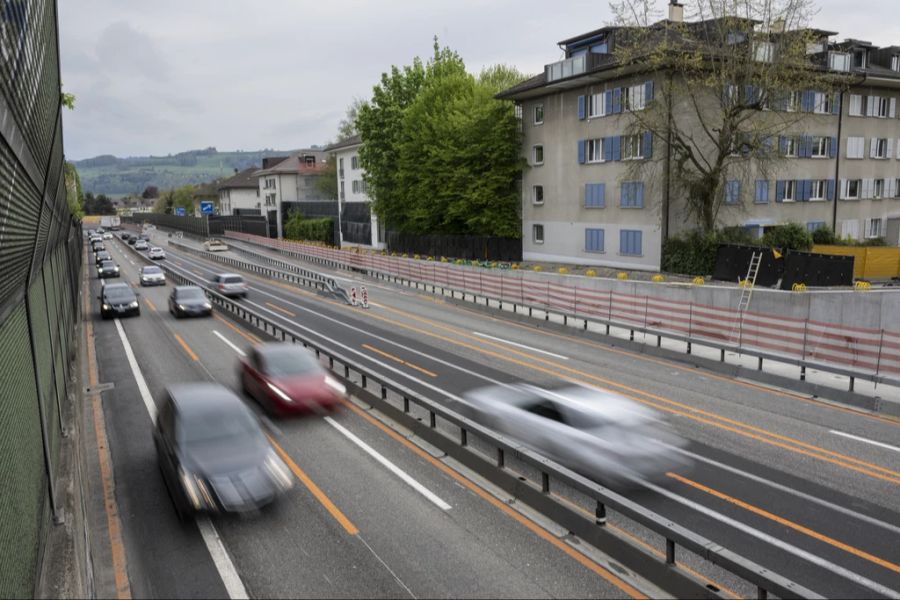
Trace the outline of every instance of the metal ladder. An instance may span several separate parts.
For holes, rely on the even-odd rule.
[[[751,300],[763,254],[762,252],[753,252],[743,286],[738,308],[739,317],[739,321],[734,324],[727,338],[728,342],[740,342],[735,339],[735,335],[742,326],[745,312],[749,307]],[[723,351],[723,361],[724,359],[724,349]]]

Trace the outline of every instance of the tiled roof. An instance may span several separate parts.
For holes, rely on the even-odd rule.
[[[344,148],[356,146],[362,144],[361,136],[359,133],[339,141],[326,147],[325,150],[327,152],[332,152]]]
[[[319,150],[302,150],[292,154],[280,162],[271,167],[255,171],[254,175],[258,177],[271,174],[285,173],[316,174],[320,172],[325,168],[326,152]],[[307,165],[306,160],[307,157],[313,157],[315,160],[314,166]]]
[[[218,190],[229,189],[256,189],[258,185],[257,177],[253,174],[259,169],[252,167],[237,173],[221,182],[217,188]]]

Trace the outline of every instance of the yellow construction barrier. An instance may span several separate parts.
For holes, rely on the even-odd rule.
[[[805,283],[793,283],[791,290],[797,292],[801,292],[806,291],[807,287]]]
[[[703,285],[705,282],[705,278],[701,276],[697,276],[692,279],[692,283],[696,285]]]
[[[879,279],[887,279],[900,276],[900,247],[868,247],[825,245],[815,245],[812,250],[815,253],[849,256],[854,256],[854,269],[853,274],[854,278]]]
[[[629,277],[628,276],[627,272],[618,272],[617,274],[617,278],[621,280],[625,280]]]
[[[664,280],[664,276],[660,274],[654,274],[650,279],[654,282],[663,282]]]
[[[856,281],[854,284],[855,289],[858,290],[867,290],[871,288],[871,286],[870,282],[866,281]]]

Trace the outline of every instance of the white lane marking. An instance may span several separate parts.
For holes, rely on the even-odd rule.
[[[245,352],[243,351],[224,336],[214,329],[212,332],[235,351],[235,352],[241,356],[246,356]]]
[[[898,452],[900,452],[900,447],[893,446],[885,443],[880,442],[857,436],[836,430],[830,430],[830,433],[865,443],[891,450]]]
[[[870,590],[888,597],[900,597],[900,593],[827,560],[729,517],[700,504],[647,481],[639,480],[641,484],[647,488],[701,513],[754,537],[829,571],[833,572]]]
[[[473,334],[480,337],[496,341],[513,346],[525,349],[547,355],[564,360],[569,360],[568,357],[539,349],[522,344],[514,342],[482,333],[475,331]]]
[[[443,510],[450,510],[451,506],[390,461],[376,451],[354,434],[328,416],[325,416],[324,420],[394,474],[434,504]]]
[[[744,471],[723,463],[683,449],[672,446],[671,450],[681,453],[695,460],[703,462],[763,485],[769,486],[782,492],[790,494],[802,499],[866,522],[872,525],[886,529],[900,536],[900,527],[874,518],[837,504],[832,503],[817,497]]]
[[[247,600],[249,596],[214,526],[206,516],[196,517],[196,522],[201,535],[230,598],[237,600]],[[157,410],[142,373],[135,358],[132,348],[118,317],[115,322],[119,336],[125,350],[126,356],[139,390],[141,396],[150,416],[151,420],[155,425],[157,415]]]

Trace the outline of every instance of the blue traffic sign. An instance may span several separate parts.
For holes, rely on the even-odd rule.
[[[176,207],[175,210],[175,215],[178,216],[185,216],[185,208],[183,207]]]
[[[200,213],[206,215],[210,215],[214,213],[214,203],[211,201],[200,201]]]

